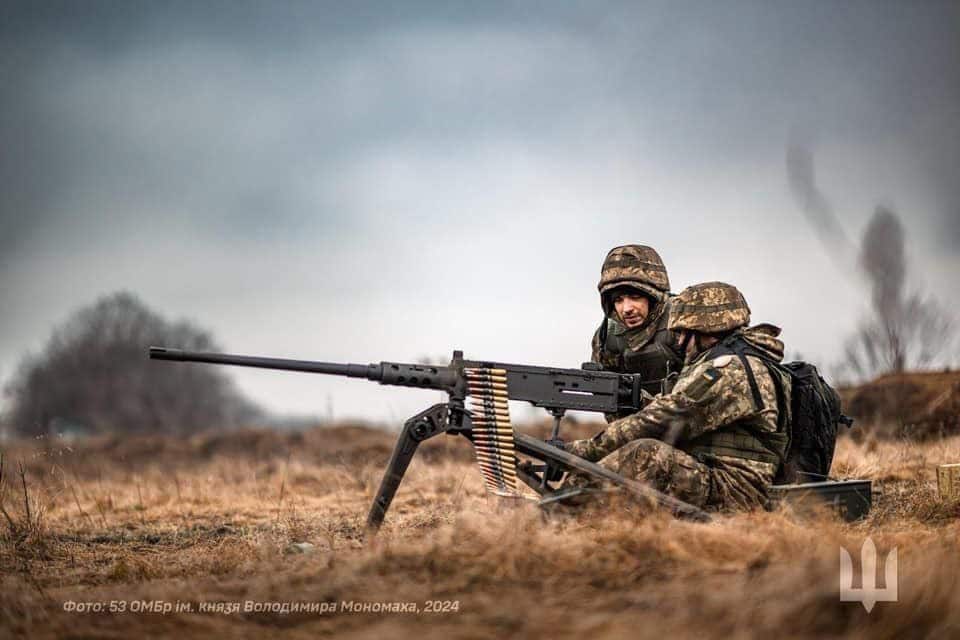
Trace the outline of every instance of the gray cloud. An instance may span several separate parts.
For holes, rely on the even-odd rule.
[[[799,5],[680,3],[549,4],[177,2],[18,3],[0,9],[0,140],[0,306],[7,309],[0,344],[4,370],[68,311],[115,287],[138,290],[152,303],[189,311],[240,344],[268,324],[280,349],[314,339],[318,348],[335,349],[345,338],[367,345],[385,308],[404,318],[391,326],[410,349],[436,352],[414,335],[449,324],[468,337],[527,335],[500,348],[524,349],[536,344],[524,319],[550,307],[539,295],[574,305],[528,357],[581,359],[579,333],[589,333],[597,312],[592,280],[607,248],[629,240],[658,244],[679,284],[724,277],[754,289],[753,306],[787,318],[803,352],[831,349],[809,306],[793,298],[818,295],[818,283],[799,283],[789,295],[771,279],[782,257],[809,259],[810,251],[786,195],[791,188],[829,228],[857,229],[879,200],[897,202],[924,268],[947,281],[956,262],[958,148],[957,7],[954,3]],[[793,130],[812,131],[820,173],[801,149],[791,161],[790,185],[782,185],[783,145]],[[514,292],[508,321],[489,302]],[[837,315],[853,312],[857,303],[836,294]],[[836,272],[815,263],[811,280],[831,278]],[[434,312],[400,312],[414,299]]]

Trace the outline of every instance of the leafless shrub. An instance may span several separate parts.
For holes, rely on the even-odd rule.
[[[809,221],[828,254],[844,274],[860,272],[871,289],[871,310],[845,342],[843,362],[830,367],[833,379],[844,382],[863,381],[883,374],[947,363],[955,355],[952,351],[953,324],[950,315],[932,298],[908,289],[908,266],[905,253],[905,231],[897,214],[884,206],[877,208],[865,231],[858,251],[843,229],[832,205],[817,183],[813,153],[799,141],[795,141],[787,148],[786,163],[788,180],[796,202]],[[854,254],[859,258],[855,267],[850,259]]]
[[[211,368],[169,363],[159,366],[147,358],[147,347],[152,344],[170,345],[191,350],[218,350],[210,334],[186,322],[171,323],[149,309],[132,294],[121,292],[103,298],[76,313],[55,330],[42,354],[26,358],[5,391],[13,402],[8,421],[19,434],[34,436],[60,432],[116,432],[187,433],[210,428],[232,426],[252,421],[261,415],[259,410],[239,394],[225,374]]]
[[[19,492],[22,498],[22,509],[14,509],[13,514],[6,508],[7,488],[9,481],[9,473],[5,466],[4,454],[0,453],[0,512],[3,516],[7,528],[3,538],[13,545],[15,549],[22,549],[28,542],[35,550],[44,548],[45,530],[44,516],[46,511],[45,507],[40,500],[36,499],[31,500],[25,470],[21,462],[18,466],[18,474],[19,482],[14,481],[14,493]]]

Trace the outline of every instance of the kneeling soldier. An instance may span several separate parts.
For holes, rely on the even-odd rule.
[[[666,267],[658,253],[653,248],[643,245],[624,245],[611,249],[604,261],[598,286],[604,318],[592,339],[592,361],[599,364],[606,370],[641,375],[643,390],[652,395],[668,392],[683,365],[683,355],[678,349],[676,337],[667,327],[672,296]]]
[[[690,286],[672,301],[668,325],[670,330],[678,332],[679,347],[686,356],[685,365],[671,393],[656,397],[642,411],[618,420],[591,439],[572,441],[565,448],[570,452],[699,507],[713,509],[753,508],[766,503],[766,487],[771,483],[786,452],[789,429],[790,379],[771,365],[783,359],[783,344],[777,337],[781,330],[768,324],[747,328],[751,312],[741,293],[732,285],[716,282]],[[574,474],[565,482],[565,486],[588,486],[590,479]]]

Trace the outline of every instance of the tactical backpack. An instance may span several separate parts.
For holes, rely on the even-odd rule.
[[[782,365],[781,369],[786,370],[792,379],[791,424],[791,440],[785,461],[778,477],[779,481],[786,483],[820,481],[827,479],[832,462],[839,425],[852,426],[853,420],[842,413],[839,395],[821,376],[815,366],[806,362],[798,361]]]
[[[776,388],[778,408],[778,431],[782,430],[787,436],[787,445],[774,484],[823,481],[827,479],[832,462],[839,425],[851,426],[853,420],[842,414],[839,395],[822,377],[814,365],[801,361],[786,363],[776,362],[765,353],[751,345],[736,333],[714,347],[718,354],[727,353],[736,355],[744,366],[757,410],[762,410],[764,405],[750,365],[746,358],[747,354],[760,358],[768,368]],[[785,397],[780,372],[791,381],[790,421],[788,425],[783,425],[785,413]],[[776,435],[757,432],[753,434],[761,438]]]

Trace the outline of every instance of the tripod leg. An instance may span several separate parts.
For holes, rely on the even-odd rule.
[[[394,496],[420,442],[448,430],[448,408],[446,404],[437,404],[409,419],[405,423],[393,452],[369,513],[367,523],[367,532],[375,532],[381,525]]]
[[[663,506],[670,508],[673,512],[699,521],[706,522],[711,520],[711,516],[699,508],[656,490],[639,481],[621,476],[609,469],[576,456],[523,433],[514,434],[516,451],[544,461],[551,461],[623,488],[637,495],[650,497]]]

